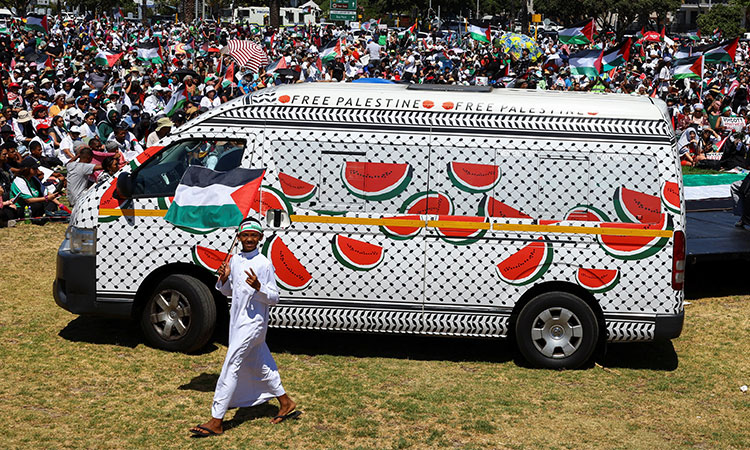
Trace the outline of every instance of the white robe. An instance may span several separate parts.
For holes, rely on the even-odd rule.
[[[272,264],[265,256],[259,254],[257,249],[251,252],[241,252],[230,259],[230,275],[226,283],[217,282],[216,287],[222,294],[232,297],[230,316],[228,350],[216,388],[212,408],[212,417],[222,419],[229,408],[254,406],[284,394],[277,366],[265,342],[268,320],[269,306],[278,303],[279,293]],[[246,271],[252,268],[262,285],[258,292],[248,285]]]

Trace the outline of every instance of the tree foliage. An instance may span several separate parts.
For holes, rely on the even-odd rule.
[[[726,38],[734,38],[739,36],[745,31],[741,26],[740,21],[744,11],[744,7],[736,4],[727,5],[719,4],[713,6],[710,10],[698,16],[697,22],[704,35],[707,35],[717,28],[722,31],[722,36]]]

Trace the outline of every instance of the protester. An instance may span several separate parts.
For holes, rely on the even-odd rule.
[[[227,262],[223,262],[219,268],[216,289],[226,296],[232,296],[232,307],[230,311],[229,342],[226,357],[218,380],[211,410],[212,420],[189,429],[194,437],[205,437],[223,434],[223,419],[229,407],[255,406],[276,397],[280,403],[280,409],[271,422],[275,424],[300,417],[301,411],[295,411],[296,404],[283,389],[276,364],[265,342],[269,306],[275,305],[279,299],[279,293],[275,278],[273,265],[266,257],[260,254],[257,247],[264,235],[260,222],[252,217],[242,221],[237,231],[242,251]]]

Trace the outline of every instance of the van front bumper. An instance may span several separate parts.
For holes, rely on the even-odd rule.
[[[56,265],[56,277],[53,283],[53,295],[57,305],[74,314],[83,315],[91,315],[122,318],[130,318],[133,301],[108,301],[108,299],[97,299],[96,290],[96,256],[71,252],[67,238],[58,249]]]

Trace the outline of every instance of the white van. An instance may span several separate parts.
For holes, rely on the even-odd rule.
[[[581,366],[606,341],[645,341],[676,338],[682,330],[685,246],[682,184],[674,136],[664,103],[647,97],[448,86],[319,83],[281,86],[259,91],[216,108],[179,128],[163,147],[148,148],[115,180],[91,187],[76,206],[66,238],[59,250],[54,294],[57,304],[73,313],[105,315],[138,319],[150,344],[167,350],[192,351],[208,343],[219,308],[226,308],[228,301],[214,290],[215,272],[232,242],[234,229],[178,229],[163,219],[186,166],[199,163],[223,172],[237,167],[266,169],[259,199],[250,212],[268,222],[262,251],[273,261],[282,295],[270,318],[271,327],[496,338],[513,335],[522,354],[534,365],[553,368]]]

